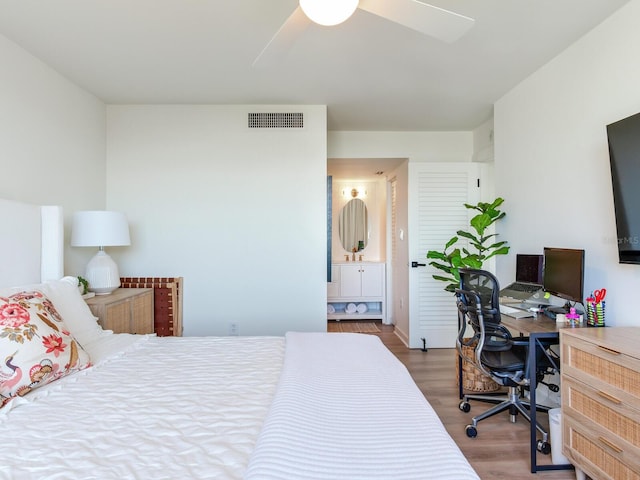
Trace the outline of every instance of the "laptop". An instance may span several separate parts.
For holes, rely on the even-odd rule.
[[[516,254],[516,281],[504,288],[500,292],[500,297],[511,299],[515,302],[528,300],[543,288],[542,284],[543,264],[543,255],[523,254]]]

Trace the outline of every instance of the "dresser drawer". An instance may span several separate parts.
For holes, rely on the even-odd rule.
[[[637,458],[627,452],[616,443],[611,441],[605,436],[599,435],[592,429],[580,424],[571,415],[563,417],[563,452],[572,463],[578,466],[593,479],[604,480],[640,480]]]
[[[562,383],[563,415],[572,419],[579,424],[586,426],[591,434],[609,441],[614,446],[613,451],[621,451],[626,452],[626,456],[636,465],[640,465],[640,410],[623,402],[612,394],[606,389],[598,389],[563,374]]]
[[[608,345],[584,340],[570,335],[562,335],[562,374],[576,379],[599,390],[605,391],[623,403],[628,404],[638,405],[640,401],[640,359],[623,353]]]

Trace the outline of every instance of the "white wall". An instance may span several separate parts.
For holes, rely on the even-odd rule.
[[[491,117],[473,130],[473,148],[474,152],[473,157],[473,162],[492,163],[494,160],[494,128],[493,117]]]
[[[640,0],[632,0],[604,22],[497,102],[495,106],[495,168],[497,193],[506,199],[505,208],[509,213],[498,227],[504,238],[510,242],[513,253],[541,253],[544,246],[584,248],[586,252],[585,294],[602,287],[607,288],[607,325],[640,325],[629,300],[636,297],[640,288],[640,266],[618,264],[614,213],[606,131],[607,124],[640,111],[640,28]],[[514,278],[515,255],[496,260],[499,279]]]
[[[105,106],[98,99],[70,82],[46,65],[0,34],[0,167],[2,174],[0,185],[0,197],[36,204],[56,204],[64,207],[66,231],[65,268],[67,273],[82,273],[85,263],[84,252],[69,247],[70,218],[75,210],[105,208]]]
[[[124,211],[131,221],[132,247],[111,249],[113,257],[119,259],[122,274],[128,276],[183,276],[185,285],[184,306],[184,335],[228,335],[230,323],[237,323],[240,335],[283,334],[286,330],[326,331],[326,110],[325,106],[268,107],[266,106],[108,106],[107,208]],[[252,111],[303,112],[305,116],[304,129],[247,129],[247,114]]]
[[[331,131],[328,135],[328,157],[333,158],[407,158],[414,162],[466,162],[471,161],[473,150],[473,132],[387,132]]]

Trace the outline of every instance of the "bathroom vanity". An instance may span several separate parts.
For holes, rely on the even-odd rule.
[[[380,262],[351,261],[331,264],[331,280],[328,284],[327,297],[328,308],[327,315],[328,320],[340,320],[379,319],[386,324],[386,309],[385,264]],[[353,312],[349,312],[349,304],[355,304],[358,309]]]

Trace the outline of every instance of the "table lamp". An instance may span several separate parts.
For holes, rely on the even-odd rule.
[[[123,213],[111,211],[79,211],[74,214],[72,226],[71,246],[82,247],[98,247],[98,253],[87,263],[85,276],[89,284],[89,289],[97,295],[105,295],[111,293],[120,286],[120,278],[117,263],[105,252],[104,247],[111,246],[130,246],[130,239],[127,219]]]

